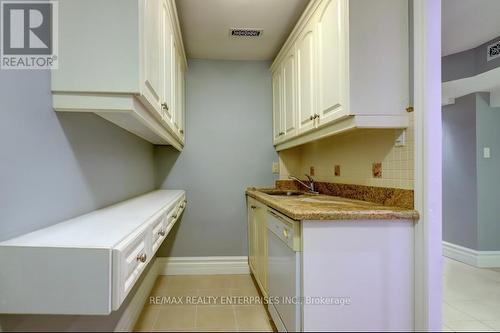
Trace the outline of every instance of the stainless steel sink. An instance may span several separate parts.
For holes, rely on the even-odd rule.
[[[263,193],[274,196],[297,196],[305,194],[303,192],[290,190],[289,191],[283,190],[259,190]]]

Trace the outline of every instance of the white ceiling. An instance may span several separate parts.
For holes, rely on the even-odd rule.
[[[279,50],[305,8],[309,0],[176,0],[185,47],[189,58],[237,60],[272,60]],[[261,38],[238,38],[230,37],[229,28],[254,28],[265,30]]]
[[[500,36],[500,21],[499,17],[500,9],[500,0],[442,0],[442,55],[444,56],[474,48],[496,37]]]

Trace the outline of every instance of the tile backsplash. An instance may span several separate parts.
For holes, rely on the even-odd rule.
[[[414,136],[412,116],[410,116],[410,126],[407,130],[406,137],[406,142],[404,146],[395,146],[396,139],[401,135],[401,130],[381,130],[377,129],[359,130],[309,143],[304,145],[286,150],[280,152],[280,179],[287,179],[290,174],[303,178],[304,173],[308,173],[313,166],[315,173],[315,179],[319,181],[407,189],[414,189]],[[374,168],[379,162],[381,165],[379,177],[374,177]]]

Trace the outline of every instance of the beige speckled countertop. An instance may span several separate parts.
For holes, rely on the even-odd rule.
[[[251,197],[295,220],[417,220],[419,216],[417,211],[411,209],[379,205],[371,202],[349,199],[336,196],[322,195],[324,194],[315,195],[307,194],[303,192],[298,195],[290,196],[286,195],[283,190],[271,189],[248,188],[246,194]],[[267,193],[277,193],[283,192],[283,195],[271,195]]]

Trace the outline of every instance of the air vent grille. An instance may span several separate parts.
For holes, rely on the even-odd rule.
[[[489,61],[497,58],[500,57],[500,41],[495,42],[495,43],[488,45],[487,52],[487,61]]]
[[[248,29],[236,28],[232,28],[234,29],[230,29],[230,36],[235,37],[247,37],[252,38],[261,37],[263,33],[263,29]]]

